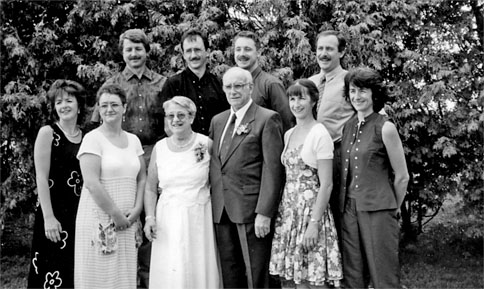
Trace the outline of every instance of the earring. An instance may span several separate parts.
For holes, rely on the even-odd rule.
[[[123,113],[123,116],[122,121],[125,122],[125,115]]]

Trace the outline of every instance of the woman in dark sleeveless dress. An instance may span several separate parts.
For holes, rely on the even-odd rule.
[[[52,85],[47,95],[49,101],[51,105],[51,118],[53,122],[49,125],[44,126],[39,130],[34,149],[34,159],[36,174],[36,181],[39,203],[36,211],[31,253],[31,261],[28,282],[28,288],[73,288],[74,258],[74,245],[75,223],[82,183],[82,177],[76,155],[79,149],[83,134],[78,124],[83,118],[85,101],[84,88],[76,82],[68,80],[57,80]]]

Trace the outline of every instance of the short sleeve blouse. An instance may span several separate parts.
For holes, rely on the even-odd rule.
[[[333,159],[333,155],[334,145],[331,137],[329,133],[323,124],[319,123],[312,127],[305,139],[303,146],[301,150],[301,157],[304,162],[308,165],[314,168],[317,168],[317,160],[329,159]],[[286,132],[285,138],[285,145],[284,152],[287,148],[288,142],[295,128],[292,128]]]
[[[101,157],[101,178],[107,178],[127,176],[136,176],[139,170],[140,166],[138,157],[144,154],[139,138],[136,135],[126,132],[128,139],[128,145],[124,148],[120,148],[114,145],[97,129],[87,133],[82,142],[77,157],[79,159],[81,155],[88,153],[96,155]]]

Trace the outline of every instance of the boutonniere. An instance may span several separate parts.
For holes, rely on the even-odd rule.
[[[203,160],[205,155],[207,151],[207,149],[206,145],[200,142],[195,146],[194,151],[197,163]]]
[[[250,131],[250,128],[249,123],[244,123],[246,124],[241,124],[237,127],[236,131],[237,135],[246,134]]]

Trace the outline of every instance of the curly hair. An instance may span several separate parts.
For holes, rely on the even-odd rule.
[[[387,90],[383,82],[381,75],[376,71],[367,67],[359,67],[349,71],[345,77],[345,97],[348,102],[350,102],[349,89],[350,84],[355,86],[359,88],[368,88],[372,90],[373,111],[378,112],[382,109],[389,98],[388,95]]]
[[[77,123],[81,124],[85,115],[86,109],[85,105],[86,101],[86,92],[83,86],[77,82],[71,80],[61,79],[57,79],[51,86],[47,94],[47,98],[49,102],[50,106],[50,120],[54,122],[59,119],[59,117],[55,109],[55,102],[57,98],[62,97],[66,94],[75,97],[78,104],[79,114],[77,119]]]

